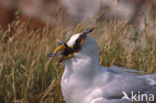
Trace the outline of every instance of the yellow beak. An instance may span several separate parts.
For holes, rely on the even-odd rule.
[[[70,54],[66,56],[60,58],[58,62],[59,63],[72,57],[73,57],[73,54]]]
[[[62,44],[63,45],[58,46],[54,51],[54,55],[57,55],[58,52],[66,49],[66,46]],[[74,54],[70,54],[66,56],[62,56],[59,60],[58,62],[60,63],[61,62],[74,56],[72,55]]]
[[[63,45],[61,45],[57,47],[54,51],[54,55],[58,53],[59,51],[64,50],[67,48]]]

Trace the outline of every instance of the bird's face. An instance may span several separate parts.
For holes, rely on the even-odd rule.
[[[87,34],[93,30],[94,29],[89,29],[91,30],[86,31],[83,33],[79,33],[72,36],[67,43],[63,42],[60,42],[59,44],[54,51],[53,54],[48,54],[48,56],[59,56],[59,62],[62,62],[63,61],[71,58],[78,54],[81,50],[83,50],[85,44],[88,44],[89,40],[88,41],[89,36]]]

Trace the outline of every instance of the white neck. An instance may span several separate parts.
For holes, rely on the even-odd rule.
[[[85,79],[94,77],[94,76],[98,71],[97,69],[99,68],[98,55],[94,55],[88,56],[80,55],[82,56],[78,56],[70,59],[69,60],[64,62],[65,67],[64,74],[65,75],[69,75],[67,76],[73,75],[77,77],[75,78]],[[82,76],[79,76],[80,75]]]

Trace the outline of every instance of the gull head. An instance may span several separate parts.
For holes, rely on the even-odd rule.
[[[87,57],[91,56],[95,56],[98,57],[98,47],[96,41],[90,36],[87,34],[93,31],[93,29],[88,29],[82,33],[79,33],[75,34],[72,36],[71,37],[67,43],[65,42],[58,41],[60,42],[58,46],[56,48],[53,53],[48,54],[49,57],[54,56],[59,56],[59,61],[58,61],[59,63],[65,61],[71,60],[73,58],[79,58],[89,56]]]

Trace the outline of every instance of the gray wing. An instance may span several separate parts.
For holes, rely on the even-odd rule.
[[[134,75],[144,74],[145,72],[144,71],[140,71],[126,68],[117,66],[112,66],[108,68],[110,70],[117,73],[126,74],[131,75],[129,74]]]
[[[138,73],[139,71],[132,70],[128,70],[128,73],[127,70],[125,68],[115,67],[111,67],[108,71],[108,73],[103,75],[103,80],[105,83],[103,87],[102,88],[104,98],[107,98],[109,100],[116,99],[120,99],[124,96],[123,91],[129,96],[131,96],[132,92],[135,93],[143,93],[154,94],[156,97],[156,74],[148,75],[138,75]]]

